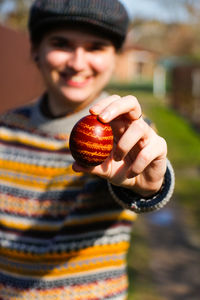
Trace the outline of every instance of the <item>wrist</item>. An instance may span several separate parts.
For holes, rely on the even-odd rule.
[[[159,193],[162,188],[164,184],[165,177],[163,176],[160,180],[156,182],[152,182],[148,183],[148,188],[142,188],[144,189],[138,188],[136,187],[138,186],[134,186],[134,187],[129,190],[131,190],[136,194],[140,196],[140,197],[144,199],[148,199],[151,198]]]
[[[117,186],[112,185],[111,183],[108,183],[109,190],[114,199],[125,208],[129,209],[137,213],[141,213],[146,212],[157,210],[161,208],[167,204],[171,198],[172,194],[173,194],[175,178],[174,177],[174,172],[172,167],[169,161],[168,162],[167,167],[162,186],[159,191],[155,194],[150,196],[151,197],[144,197],[132,190],[125,188]]]

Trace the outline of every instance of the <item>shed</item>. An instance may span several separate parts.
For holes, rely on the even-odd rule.
[[[195,60],[178,57],[172,57],[161,61],[160,64],[167,71],[170,82],[169,87],[169,101],[171,106],[190,121],[198,128],[200,129],[200,62]]]
[[[16,107],[25,103],[31,101],[39,95],[43,90],[43,84],[38,71],[35,65],[32,61],[30,53],[30,45],[28,37],[26,33],[16,31],[10,28],[4,26],[0,24],[0,84],[0,100],[1,98],[0,107],[0,112]]]

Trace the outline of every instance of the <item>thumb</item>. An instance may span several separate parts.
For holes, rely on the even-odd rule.
[[[88,173],[94,175],[99,176],[104,178],[108,178],[107,177],[110,172],[109,173],[110,167],[110,158],[108,157],[102,164],[95,166],[85,166],[81,165],[76,162],[73,163],[72,167],[73,171],[78,172]]]
[[[83,166],[81,165],[76,162],[74,162],[72,166],[73,171],[78,172],[90,173],[94,167],[91,167],[87,166],[89,167]]]

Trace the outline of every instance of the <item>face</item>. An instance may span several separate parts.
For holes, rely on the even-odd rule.
[[[116,56],[116,50],[110,41],[99,36],[83,31],[68,29],[58,29],[58,30],[51,32],[44,37],[39,46],[35,49],[34,54],[38,56],[38,66],[45,82],[49,98],[51,110],[58,111],[55,113],[64,113],[71,109],[77,109],[83,107],[94,100],[108,82],[114,69]]]

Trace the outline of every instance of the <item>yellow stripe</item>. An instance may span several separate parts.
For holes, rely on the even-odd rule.
[[[62,226],[69,225],[67,226],[80,225],[84,225],[96,222],[108,221],[113,220],[126,220],[131,221],[135,220],[137,214],[131,213],[127,210],[122,211],[124,212],[114,212],[112,213],[108,212],[107,215],[105,213],[100,215],[96,214],[97,215],[87,216],[81,219],[80,217],[76,219],[68,221],[68,218],[64,223],[52,224],[47,222],[47,223],[43,222],[34,224],[34,223],[28,221],[23,223],[23,221],[19,222],[14,219],[5,218],[4,220],[3,216],[0,221],[0,224],[8,228],[10,228],[20,230],[30,230],[28,229],[39,231],[57,231],[62,224]]]
[[[50,224],[52,223],[47,223],[43,222],[34,224],[34,223],[27,221],[23,223],[23,221],[19,222],[14,219],[5,218],[4,220],[3,216],[0,221],[0,224],[6,227],[12,229],[23,230],[30,230],[28,229],[39,231],[56,231],[60,228],[61,224],[63,226],[68,225],[68,226],[79,225],[84,225],[96,222],[108,221],[113,220],[122,220],[120,219],[131,221],[133,221],[136,217],[135,213],[130,215],[128,212],[124,211],[121,213],[117,212],[113,213],[109,213],[106,215],[104,214],[91,216],[87,216],[84,218],[76,218],[78,219],[68,221],[67,219],[65,223]]]
[[[123,265],[125,264],[124,260],[120,259],[115,260],[117,261],[110,260],[112,261],[107,261],[91,264],[86,264],[78,267],[72,268],[74,267],[64,268],[56,269],[56,268],[51,271],[49,270],[40,270],[42,271],[36,270],[31,270],[20,269],[20,266],[16,267],[6,266],[6,270],[22,275],[33,276],[45,276],[45,278],[50,278],[56,276],[61,276],[67,274],[67,275],[71,274],[75,274],[79,272],[87,272],[102,268],[114,267],[114,266],[118,267]],[[0,263],[0,267],[3,271],[4,267],[1,263]]]
[[[57,150],[61,149],[66,148],[66,142],[64,141],[50,141],[50,139],[44,138],[37,136],[30,135],[21,131],[18,133],[14,133],[8,129],[2,129],[0,133],[0,138],[8,142],[17,142],[21,143],[25,145],[36,147],[49,150]]]
[[[131,221],[135,220],[137,215],[134,213],[128,210],[124,210],[121,212],[112,212],[104,213],[101,215],[96,215],[90,216],[92,217],[87,216],[84,218],[79,218],[71,220],[68,223],[67,221],[67,225],[74,225],[89,224],[94,222],[112,220],[119,220],[123,219],[124,220]]]
[[[90,125],[86,123],[82,122],[78,128],[79,133],[80,132],[79,130],[83,128],[84,130],[85,128],[88,129],[89,132],[95,132],[96,130],[96,125]],[[103,128],[102,126],[101,129],[103,131],[107,131],[111,133],[112,133],[111,127],[108,125],[104,124]]]
[[[12,187],[13,185],[18,186],[24,189],[27,188],[31,188],[32,191],[36,191],[34,190],[41,191],[45,191],[47,188],[48,186],[48,191],[57,190],[63,190],[63,188],[70,187],[79,187],[83,185],[83,181],[82,181],[77,178],[76,182],[75,180],[74,182],[74,178],[73,178],[69,180],[65,180],[58,182],[52,180],[52,183],[51,181],[47,182],[44,183],[38,180],[29,179],[31,180],[20,178],[14,177],[12,178],[8,176],[1,176],[0,178],[1,180],[9,183],[13,183]]]
[[[91,132],[89,128],[89,131],[86,131],[80,128],[79,127],[78,132],[90,137],[97,139],[101,141],[113,141],[113,138],[112,131],[109,130],[111,135],[109,136],[102,136],[94,135],[94,132],[92,128]]]
[[[92,271],[96,269],[113,267],[113,266],[117,267],[121,266],[125,264],[125,255],[127,247],[122,249],[119,244],[115,244],[115,249],[114,247],[112,253],[105,253],[104,246],[101,246],[101,253],[96,254],[94,248],[91,255],[82,255],[81,251],[75,255],[59,263],[54,261],[49,262],[45,264],[41,264],[41,269],[38,268],[38,270],[29,270],[28,268],[33,264],[37,264],[38,262],[31,261],[31,264],[24,263],[27,265],[27,269],[19,266],[20,265],[12,266],[6,262],[6,266],[2,263],[0,263],[0,267],[2,270],[4,269],[14,273],[16,272],[22,275],[35,276],[44,276],[46,273],[46,277],[61,276],[67,274],[74,274],[82,272],[87,272]],[[45,270],[42,269],[45,265],[48,268]],[[67,265],[61,266],[67,263]]]
[[[24,253],[14,250],[0,248],[0,253],[1,255],[7,257],[5,258],[13,259],[13,261],[18,261],[36,263],[42,262],[60,264],[66,261],[67,260],[78,257],[84,258],[97,256],[100,255],[104,255],[121,253],[125,253],[127,250],[129,246],[129,242],[123,241],[115,244],[103,245],[98,245],[78,250],[77,251],[73,250],[67,253],[52,253],[38,254]]]
[[[56,231],[60,227],[60,223],[59,225],[55,225],[51,227],[49,223],[49,225],[41,224],[36,224],[26,223],[28,224],[22,223],[18,223],[13,220],[14,221],[10,220],[10,221],[6,219],[1,219],[0,224],[6,227],[12,229],[23,230],[35,230]]]
[[[72,170],[72,166],[67,167],[63,168],[57,168],[38,166],[30,165],[22,163],[15,162],[5,161],[0,160],[0,166],[3,171],[0,177],[3,181],[11,183],[15,185],[20,185],[24,188],[25,187],[31,187],[32,190],[46,190],[48,185],[48,190],[62,189],[64,187],[75,187],[82,186],[83,182],[79,179],[82,175],[82,173],[76,173]],[[67,177],[67,179],[63,179],[63,177]]]
[[[86,155],[90,156],[94,156],[107,157],[108,155],[108,153],[106,153],[99,151],[92,151],[92,152],[85,150],[81,150],[80,153],[85,155],[88,156]],[[95,159],[98,160],[98,157]],[[91,159],[94,160],[94,158]]]
[[[50,178],[52,176],[57,176],[66,174],[70,176],[71,175],[75,175],[76,173],[72,170],[72,166],[71,165],[67,167],[50,167],[40,166],[28,164],[6,160],[0,160],[0,166],[2,169],[15,171],[17,172],[21,172],[25,174],[33,174],[43,176],[46,178]]]
[[[104,145],[99,143],[95,143],[88,141],[86,142],[82,140],[78,140],[77,142],[76,140],[76,144],[82,145],[86,146],[91,149],[99,149],[103,151],[103,150],[106,151],[104,150],[110,151],[112,148],[112,144],[108,144]]]

